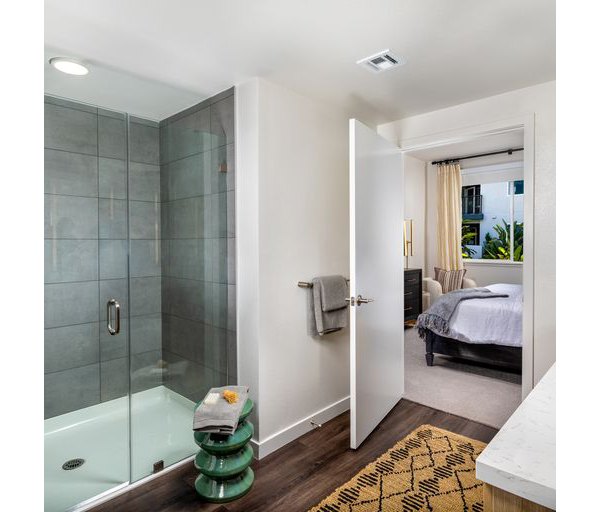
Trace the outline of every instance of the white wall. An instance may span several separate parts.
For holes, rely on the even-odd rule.
[[[260,425],[258,420],[259,398],[259,361],[260,353],[258,316],[255,312],[255,305],[259,303],[259,251],[258,234],[259,224],[258,220],[259,150],[259,121],[258,82],[254,80],[237,86],[235,94],[236,186],[236,243],[237,323],[237,348],[238,382],[250,387],[249,394],[255,403],[255,408],[251,417],[255,430],[254,437],[259,438]]]
[[[426,235],[426,189],[427,185],[426,178],[426,163],[406,154],[404,160],[405,182],[404,201],[405,219],[413,219],[413,256],[409,256],[409,267],[424,269],[425,265]]]
[[[345,113],[259,78],[237,86],[237,122],[239,137],[237,162],[238,270],[238,309],[239,383],[250,382],[257,405],[255,442],[261,457],[310,429],[310,418],[322,422],[348,408],[349,382],[349,335],[347,329],[320,339],[307,336],[306,319],[306,290],[298,287],[297,282],[319,275],[334,274],[349,275],[348,117]]]
[[[534,86],[396,121],[378,126],[379,133],[403,147],[435,141],[438,134],[471,130],[475,132],[481,126],[533,114],[535,118],[534,141],[535,180],[534,197],[535,253],[533,265],[534,273],[534,345],[533,349],[534,383],[539,380],[555,360],[555,312],[556,308],[555,273],[555,205],[556,201],[555,180],[555,112],[556,85],[554,81]]]

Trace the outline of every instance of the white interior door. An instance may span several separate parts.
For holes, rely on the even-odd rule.
[[[403,157],[398,147],[386,140],[357,120],[350,119],[350,292],[352,300],[350,310],[351,366],[351,448],[357,448],[368,436],[400,399],[404,391],[404,324],[403,241],[404,187]],[[373,301],[360,304],[360,298]]]

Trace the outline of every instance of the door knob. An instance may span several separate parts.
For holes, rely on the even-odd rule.
[[[369,303],[374,301],[374,299],[367,298],[363,298],[361,295],[357,295],[356,300],[354,297],[346,298],[345,301],[349,303],[352,306],[356,305],[359,306],[365,303]]]
[[[374,299],[368,298],[364,298],[360,295],[358,295],[356,299],[356,302],[359,307],[362,304],[369,303],[374,301]]]

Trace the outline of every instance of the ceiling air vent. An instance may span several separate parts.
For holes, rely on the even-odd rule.
[[[406,63],[405,59],[398,57],[391,53],[389,49],[357,61],[357,64],[361,65],[373,72],[377,73],[388,70]]]

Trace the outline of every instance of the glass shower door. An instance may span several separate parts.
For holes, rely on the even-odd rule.
[[[84,104],[45,96],[45,401],[45,511],[62,511],[126,484],[130,479],[129,414],[129,328],[127,178],[127,119],[125,114],[101,109]]]
[[[196,365],[182,357],[187,347],[200,357],[205,324],[186,320],[191,314],[195,318],[208,308],[201,302],[211,300],[203,295],[206,284],[200,272],[205,260],[204,242],[193,229],[204,225],[204,210],[198,199],[189,199],[195,192],[194,184],[205,181],[203,165],[206,158],[168,160],[167,121],[159,123],[137,117],[129,116],[130,149],[129,206],[130,241],[131,343],[131,482],[136,481],[183,459],[197,451],[191,429],[195,395],[182,393],[181,386],[184,382],[189,386],[201,379]],[[171,242],[170,234],[173,229],[184,231],[186,252],[182,253]],[[188,178],[180,202],[172,202],[171,184],[180,183],[182,175]],[[187,268],[189,280],[181,280],[173,260]],[[177,136],[180,145],[185,142],[184,136]]]
[[[130,333],[131,337],[131,362],[129,375],[131,395],[131,482],[136,481],[166,467],[172,462],[169,458],[173,445],[173,431],[178,425],[173,423],[168,413],[171,399],[163,385],[163,378],[167,369],[162,356],[163,323],[162,318],[162,289],[161,192],[159,122],[129,115],[129,193],[130,271],[129,282],[131,297]],[[190,420],[178,424],[180,428],[186,429],[189,439]]]
[[[192,420],[195,403],[201,400],[210,388],[236,382],[235,285],[234,173],[235,169],[234,134],[234,93],[232,89],[156,123],[131,116],[129,126],[130,153],[129,211],[130,233],[131,347],[131,481],[135,481],[194,454],[198,451],[192,433]]]

